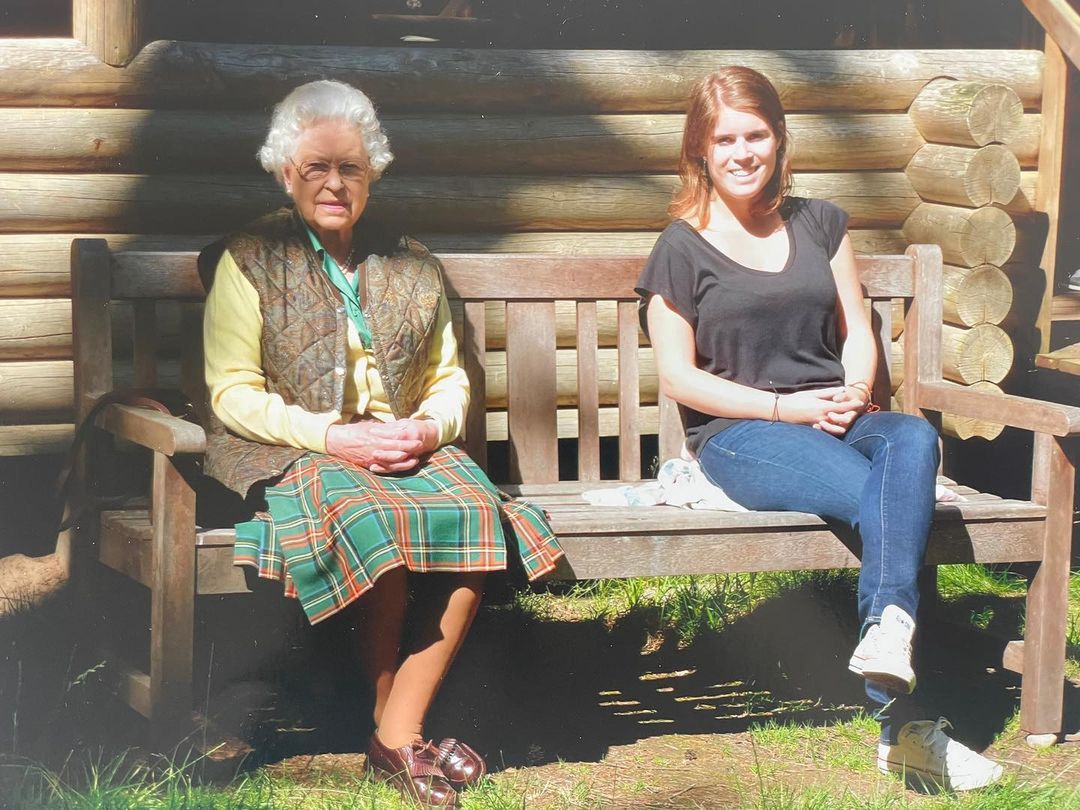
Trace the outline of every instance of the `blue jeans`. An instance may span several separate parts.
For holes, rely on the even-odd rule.
[[[789,510],[813,513],[856,529],[862,539],[862,566],[859,578],[858,607],[862,630],[879,621],[883,608],[892,603],[914,617],[918,606],[917,576],[921,568],[935,505],[935,485],[939,454],[937,432],[923,419],[899,413],[877,412],[860,416],[843,437],[836,437],[808,426],[753,420],[740,421],[710,439],[701,450],[699,459],[705,474],[739,504],[754,510]],[[893,699],[887,691],[867,680],[866,693],[875,704],[886,705]]]

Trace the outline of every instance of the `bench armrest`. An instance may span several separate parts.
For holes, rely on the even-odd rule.
[[[179,454],[196,454],[206,452],[206,436],[202,427],[174,416],[149,409],[118,404],[109,404],[95,418],[96,426],[119,437],[168,456]]]
[[[1014,395],[1003,395],[980,392],[952,382],[920,383],[917,406],[929,410],[942,411],[1036,432],[1065,437],[1080,434],[1080,408]]]

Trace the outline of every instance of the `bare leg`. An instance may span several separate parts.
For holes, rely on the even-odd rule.
[[[452,662],[473,620],[483,592],[484,573],[436,576],[447,579],[447,587],[422,605],[423,611],[416,617],[418,631],[408,653],[393,677],[389,695],[377,717],[377,732],[381,743],[392,748],[402,747],[422,738],[424,721],[440,685]]]

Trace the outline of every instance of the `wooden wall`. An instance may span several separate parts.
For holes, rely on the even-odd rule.
[[[155,41],[126,68],[104,66],[76,40],[0,40],[0,455],[56,450],[68,440],[72,407],[68,245],[75,234],[105,234],[114,246],[193,247],[285,201],[253,159],[273,103],[301,82],[328,76],[357,84],[376,100],[398,159],[373,190],[370,215],[406,225],[434,250],[646,253],[666,223],[687,91],[697,78],[725,62],[760,68],[777,84],[791,113],[797,193],[830,199],[849,211],[855,247],[862,252],[899,252],[913,239],[953,240],[946,256],[960,287],[1003,266],[1023,278],[1026,225],[1038,162],[1043,55],[1037,51],[556,51],[235,45]],[[954,316],[955,343],[973,356],[999,337],[1000,293],[969,293],[979,299]],[[958,364],[951,376],[966,382],[1001,382],[998,371]],[[979,92],[990,111],[991,123],[975,114]],[[931,100],[926,86],[948,76]],[[997,252],[981,250],[987,239]]]

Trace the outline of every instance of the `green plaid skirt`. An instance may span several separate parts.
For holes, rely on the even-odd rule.
[[[449,445],[435,452],[424,465],[410,474],[379,475],[330,456],[309,453],[290,466],[280,482],[266,489],[267,512],[257,514],[253,520],[236,525],[235,564],[257,567],[260,577],[283,581],[286,596],[298,598],[312,625],[336,613],[368,590],[383,572],[402,565],[415,572],[475,572],[501,570],[507,567],[507,531],[511,534],[526,573],[531,580],[553,570],[562,552],[541,509],[512,499],[497,490],[480,468],[462,451]]]

